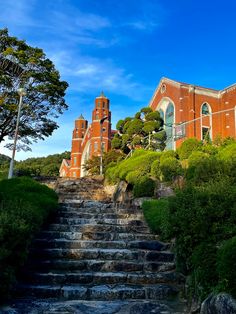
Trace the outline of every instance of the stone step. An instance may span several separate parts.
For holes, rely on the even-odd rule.
[[[21,277],[24,283],[38,284],[57,285],[80,284],[84,285],[111,284],[131,284],[136,285],[140,284],[144,285],[165,283],[163,284],[177,284],[179,279],[175,272],[161,273],[141,273],[113,272],[84,272],[78,271],[76,272],[63,272],[65,273],[58,272],[42,273],[26,272],[22,272]]]
[[[80,232],[85,233],[89,232],[93,233],[98,232],[106,232],[127,233],[132,233],[132,232],[136,233],[147,234],[151,234],[149,228],[146,226],[125,225],[117,225],[97,224],[83,224],[75,225],[65,224],[53,223],[48,226],[48,231],[76,232]]]
[[[65,272],[76,271],[84,271],[109,272],[140,272],[144,273],[157,272],[167,272],[175,270],[175,264],[172,262],[147,262],[131,261],[123,260],[125,261],[115,260],[90,260],[78,259],[80,260],[72,259],[57,259],[43,260],[37,259],[32,261],[26,265],[26,269],[33,269],[42,272],[67,271]]]
[[[89,219],[79,218],[72,218],[56,217],[57,218],[53,221],[56,223],[63,224],[77,225],[80,224],[89,224],[93,225],[97,224],[104,225],[126,225],[147,227],[147,224],[143,220],[137,219],[136,220],[127,218],[125,219],[111,219],[103,218],[97,219],[93,218]]]
[[[138,220],[143,219],[143,214],[141,213],[136,214],[128,213],[116,213],[112,212],[100,213],[89,213],[85,212],[69,211],[61,211],[57,213],[57,217],[68,218],[77,219],[81,218],[86,219],[99,219],[97,220],[106,219],[121,219]]]
[[[62,204],[61,203],[58,212],[58,213],[63,212],[70,213],[68,212],[75,213],[82,213],[101,214],[105,213],[124,214],[128,214],[126,215],[133,214],[139,214],[143,215],[140,209],[129,208],[129,209],[124,208],[104,207],[81,207],[81,205],[80,204],[76,206],[76,204],[66,204],[68,205]]]
[[[56,298],[59,300],[107,300],[107,301],[114,300],[137,299],[149,299],[154,300],[173,299],[178,293],[178,289],[173,286],[164,284],[146,285],[96,285],[91,287],[79,285],[34,285],[20,284],[17,290],[18,296],[22,297],[22,296],[42,298]]]
[[[48,231],[44,231],[37,235],[37,238],[42,239],[50,239],[48,240],[56,239],[77,240],[95,240],[116,241],[123,240],[127,241],[140,240],[158,240],[160,236],[150,234],[134,233],[118,233],[114,232],[110,233],[106,232],[83,232],[85,233],[79,232],[68,232]]]
[[[132,260],[138,261],[169,262],[173,262],[174,258],[174,254],[170,252],[146,251],[144,250],[116,249],[61,249],[57,248],[43,249],[33,248],[30,252],[30,258],[42,259],[53,258],[59,259],[57,258],[82,259],[93,259],[116,260]]]
[[[77,240],[54,239],[53,240],[43,239],[36,239],[33,244],[37,249],[42,248],[50,248],[73,249],[97,248],[108,249],[136,249],[149,250],[162,251],[168,249],[168,245],[156,240],[150,241],[113,241],[115,240],[109,241],[105,241]]]
[[[90,314],[113,314],[117,313],[122,314],[148,314],[152,313],[165,314],[179,314],[190,313],[187,309],[186,303],[177,299],[167,301],[163,300],[138,300],[134,299],[130,300],[125,300],[101,301],[97,300],[93,301],[83,300],[64,300],[60,301],[52,300],[37,300],[26,298],[18,300],[14,300],[14,304],[6,310],[4,310],[4,314],[34,314],[38,313],[45,314]]]

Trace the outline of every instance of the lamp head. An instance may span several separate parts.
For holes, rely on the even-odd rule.
[[[20,96],[25,96],[26,94],[26,92],[24,88],[19,88],[17,91]]]

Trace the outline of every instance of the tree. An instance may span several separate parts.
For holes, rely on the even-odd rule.
[[[111,150],[109,151],[104,153],[103,158],[103,163],[104,173],[105,173],[107,169],[111,164],[115,163],[115,164],[123,159],[125,155],[120,151],[115,150]],[[100,173],[100,157],[98,156],[92,156],[91,158],[87,160],[83,166],[84,170],[88,172],[91,175],[95,175]]]
[[[149,107],[145,107],[135,114],[133,118],[128,117],[123,120],[118,120],[116,127],[118,132],[115,136],[112,141],[112,148],[120,149],[127,153],[132,149],[136,147],[142,147],[144,148],[148,146],[149,149],[156,150],[163,150],[165,147],[166,133],[163,128],[163,121],[158,111],[154,111]]]
[[[9,36],[7,28],[0,30],[0,142],[4,141],[8,136],[9,140],[13,138],[16,122],[19,97],[16,90],[22,86],[26,91],[26,96],[24,96],[19,129],[19,144],[18,149],[22,149],[29,150],[29,145],[33,142],[37,142],[38,139],[44,139],[52,134],[52,133],[58,126],[54,119],[59,117],[67,107],[64,97],[65,91],[68,86],[67,82],[60,80],[60,75],[51,60],[47,58],[42,49],[32,47],[26,44],[26,42],[15,37]]]

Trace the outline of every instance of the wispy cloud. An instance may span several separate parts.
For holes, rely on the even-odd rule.
[[[128,73],[125,69],[114,64],[113,60],[94,58],[86,56],[69,54],[65,51],[60,51],[58,54],[56,53],[49,54],[51,58],[57,66],[61,74],[69,79],[70,85],[70,89],[82,92],[85,90],[95,91],[104,89],[116,94],[127,96],[131,99],[136,100],[140,100],[154,88],[151,86],[149,87],[137,82],[132,73]]]

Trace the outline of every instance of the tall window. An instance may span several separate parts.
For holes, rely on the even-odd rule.
[[[102,149],[103,153],[105,149],[105,144],[106,143],[102,142]]]
[[[209,115],[210,113],[209,107],[208,104],[204,103],[202,106],[201,114],[204,115]]]
[[[160,116],[164,122],[164,111],[161,109],[159,109]]]
[[[212,122],[211,107],[207,103],[203,103],[202,107],[201,108],[201,139],[204,140],[210,140],[212,137]]]
[[[74,165],[76,165],[77,159],[78,158],[74,157]]]
[[[166,148],[169,149],[173,149],[174,147],[173,129],[174,119],[174,106],[170,101],[166,109],[164,122],[165,124],[165,129],[167,137]]]
[[[96,141],[94,144],[94,151],[97,151],[98,149],[98,143]]]

